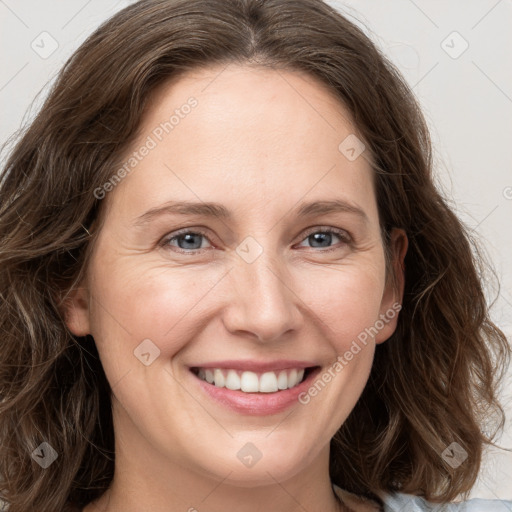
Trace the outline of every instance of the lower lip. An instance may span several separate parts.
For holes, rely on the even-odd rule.
[[[289,389],[271,393],[246,393],[239,390],[233,390],[223,387],[217,387],[201,379],[191,372],[192,376],[206,394],[222,405],[233,411],[243,414],[257,416],[277,414],[284,411],[294,404],[298,402],[299,395],[308,389],[313,378],[320,372],[321,368],[316,368],[308,374],[307,378],[298,385]]]

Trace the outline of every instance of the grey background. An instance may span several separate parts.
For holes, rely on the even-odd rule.
[[[344,1],[328,1],[357,23],[398,66],[420,100],[430,127],[435,152],[437,180],[459,215],[481,240],[496,269],[501,282],[500,294],[493,308],[493,318],[512,339],[512,272],[510,265],[512,250],[512,153],[512,68],[509,63],[512,52],[512,0],[444,1],[440,0]],[[0,0],[0,144],[35,114],[47,90],[47,85],[73,51],[101,22],[131,2],[108,0]],[[470,497],[512,499],[512,454],[492,448],[486,455],[480,477]],[[503,395],[509,419],[500,444],[512,449],[512,372],[510,372]],[[494,297],[495,291],[489,288],[489,297]]]

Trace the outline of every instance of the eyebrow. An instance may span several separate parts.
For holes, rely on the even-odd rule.
[[[222,220],[230,220],[232,216],[231,212],[224,206],[221,203],[209,202],[169,201],[160,206],[150,209],[135,219],[134,226],[144,226],[156,218],[166,215],[200,216],[214,218]],[[330,200],[314,201],[302,204],[296,211],[296,216],[300,218],[343,212],[356,215],[366,222],[369,220],[363,209],[356,205],[340,199]]]

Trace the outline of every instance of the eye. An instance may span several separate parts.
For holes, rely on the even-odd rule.
[[[349,244],[351,241],[349,234],[343,230],[340,229],[330,228],[323,229],[318,227],[308,233],[304,240],[312,244],[312,247],[317,248],[327,248],[327,251],[338,249],[340,247],[332,247],[333,237],[339,239],[343,245]]]
[[[191,229],[185,229],[166,237],[159,244],[165,248],[171,248],[177,252],[193,254],[197,253],[209,248],[202,243],[206,240],[210,243],[206,232],[199,229],[189,230]],[[352,239],[346,231],[335,228],[322,228],[316,227],[308,232],[303,242],[308,241],[313,248],[323,248],[323,252],[339,249],[340,247],[351,243]],[[337,239],[341,241],[336,246],[332,247],[331,245]]]
[[[208,240],[206,234],[200,230],[190,231],[192,230],[184,230],[162,240],[161,245],[165,247],[171,246],[177,248],[178,252],[183,252],[198,251],[205,248],[202,242],[204,240]]]

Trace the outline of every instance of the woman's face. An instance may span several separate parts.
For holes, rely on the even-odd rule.
[[[361,394],[370,373],[376,343],[384,342],[395,329],[399,297],[386,282],[385,260],[370,164],[347,113],[328,90],[309,76],[294,72],[232,66],[197,70],[161,88],[150,99],[137,141],[128,150],[121,183],[104,187],[109,208],[95,246],[85,283],[75,294],[67,324],[76,335],[92,334],[112,389],[117,463],[147,464],[152,468],[175,465],[244,485],[280,481],[317,464],[325,469],[330,439],[346,419]],[[399,260],[405,250],[405,241],[394,234],[393,243]]]

